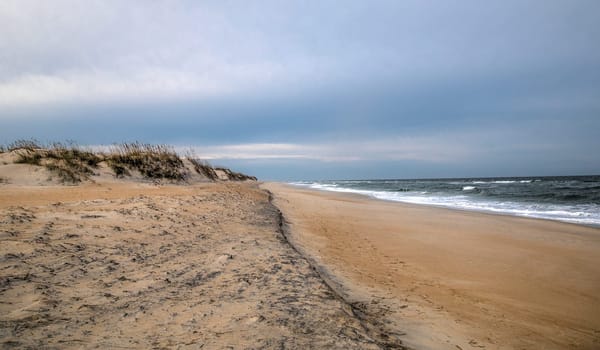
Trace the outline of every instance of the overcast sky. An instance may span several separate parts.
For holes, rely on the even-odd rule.
[[[520,1],[399,1],[60,1],[0,0],[0,141],[6,143],[19,138],[35,138],[41,141],[74,140],[86,146],[136,140],[154,143],[170,143],[182,149],[193,147],[202,158],[268,179],[291,180],[303,179],[453,177],[600,174],[600,1],[561,0]]]

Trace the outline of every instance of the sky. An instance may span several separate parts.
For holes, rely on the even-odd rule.
[[[133,141],[170,144],[183,152],[190,149],[209,162],[252,174],[264,180],[284,180],[572,175],[600,174],[600,2],[595,0],[409,1],[122,1],[4,0],[0,2],[0,143],[33,138],[42,142],[71,140],[91,146]]]

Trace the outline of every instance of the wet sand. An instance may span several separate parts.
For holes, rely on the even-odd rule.
[[[330,289],[302,256],[287,243],[280,229],[280,214],[270,203],[268,195],[253,183],[208,183],[192,185],[158,185],[112,181],[105,183],[89,183],[76,186],[28,186],[9,184],[0,184],[0,348],[79,349],[83,348],[188,349],[309,349],[313,348],[354,349],[379,349],[387,343],[370,336],[353,310]]]
[[[361,306],[365,316],[376,316],[380,323],[380,330],[399,337],[408,345],[421,349],[600,349],[600,229],[549,221],[453,210],[381,201],[355,195],[308,190],[270,182],[262,186],[273,192],[276,205],[282,210],[287,222],[288,237],[295,246],[313,261],[339,292],[349,301]]]

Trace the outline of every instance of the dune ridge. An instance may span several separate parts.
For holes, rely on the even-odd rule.
[[[191,183],[213,181],[257,181],[256,177],[236,172],[226,168],[211,166],[208,162],[201,160],[191,151],[182,156],[175,152],[173,147],[166,145],[143,144],[138,142],[117,144],[110,146],[107,151],[101,151],[68,143],[51,143],[47,145],[41,145],[35,141],[19,140],[7,146],[0,147],[0,161],[2,165],[11,165],[3,168],[3,183],[13,183],[26,185],[63,184],[77,184],[82,182],[97,181],[105,182],[114,179],[129,179],[135,181],[146,181],[176,183]]]

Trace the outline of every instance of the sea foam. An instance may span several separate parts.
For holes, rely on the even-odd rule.
[[[320,190],[360,194],[383,200],[445,207],[465,210],[469,210],[562,221],[587,225],[600,226],[600,177],[594,177],[583,180],[577,178],[525,179],[497,179],[407,180],[331,181],[299,182],[293,184]]]

